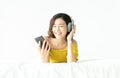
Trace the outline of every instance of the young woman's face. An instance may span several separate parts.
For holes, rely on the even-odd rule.
[[[59,19],[56,19],[52,28],[52,31],[54,35],[57,39],[64,38],[65,38],[65,37],[67,33],[67,27],[65,21],[61,18],[57,18]]]

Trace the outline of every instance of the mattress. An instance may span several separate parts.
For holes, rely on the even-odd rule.
[[[0,64],[0,78],[120,78],[120,60],[118,59],[99,59],[99,60],[94,59],[92,60],[81,60],[76,63],[75,62],[71,63],[28,63],[12,64]]]

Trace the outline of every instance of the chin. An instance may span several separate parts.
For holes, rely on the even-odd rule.
[[[55,35],[55,38],[61,38],[61,36],[59,36]]]
[[[54,37],[57,39],[61,39],[61,37]]]
[[[65,37],[61,36],[55,36],[56,39],[63,39]]]

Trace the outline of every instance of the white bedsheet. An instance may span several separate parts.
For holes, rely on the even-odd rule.
[[[28,63],[30,64],[21,63],[23,64],[0,64],[0,78],[120,78],[120,60],[114,59],[111,59],[107,60],[82,60],[77,63],[57,63],[53,64],[47,63],[40,64],[36,63],[32,64]]]

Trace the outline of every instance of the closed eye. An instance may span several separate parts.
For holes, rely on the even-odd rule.
[[[62,25],[58,26],[61,27],[65,27]]]
[[[53,27],[56,27],[54,24]]]

